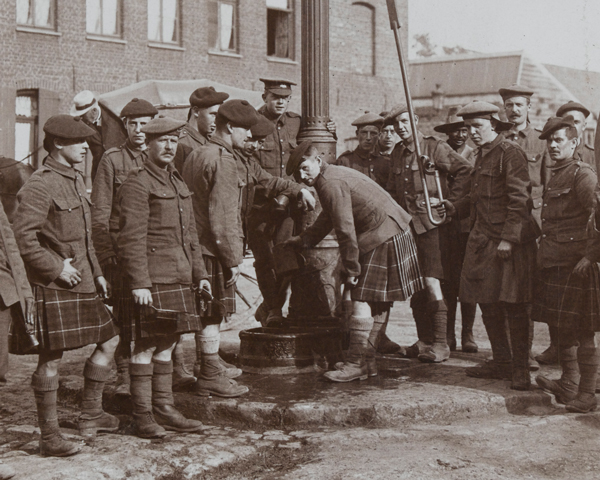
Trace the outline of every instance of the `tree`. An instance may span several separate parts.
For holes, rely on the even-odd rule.
[[[414,38],[415,42],[412,48],[417,48],[416,55],[423,57],[430,57],[436,55],[435,49],[438,47],[431,41],[428,33],[424,34],[415,34],[413,38]]]

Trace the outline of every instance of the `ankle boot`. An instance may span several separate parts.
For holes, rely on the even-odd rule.
[[[555,396],[556,402],[561,404],[565,404],[575,399],[577,395],[579,380],[579,367],[577,361],[577,346],[566,347],[560,349],[559,356],[562,372],[560,380],[551,380],[543,376],[536,377],[536,382],[542,389]]]
[[[249,391],[248,387],[239,384],[234,380],[226,376],[220,361],[218,353],[210,353],[202,352],[202,362],[198,378],[194,386],[194,392],[200,396],[208,396],[213,395],[226,398],[232,398],[241,396]]]
[[[39,443],[41,456],[47,456],[64,457],[73,455],[77,453],[81,450],[81,446],[73,442],[68,441],[63,438],[60,431],[57,414],[57,392],[59,384],[59,376],[57,375],[51,377],[41,376],[34,373],[32,377],[32,385],[36,402],[38,418],[38,423],[41,433],[41,437]]]
[[[172,378],[173,382],[172,386],[173,390],[180,390],[194,383],[196,379],[187,369],[185,364],[184,351],[180,338],[173,352],[173,373]]]
[[[351,316],[349,320],[350,336],[350,343],[346,359],[340,369],[325,372],[324,377],[335,382],[349,382],[357,379],[364,380],[368,378],[368,368],[365,360],[368,347],[369,336],[373,328],[374,321],[372,317],[360,318],[362,317]]]
[[[559,363],[558,333],[558,328],[553,326],[548,326],[550,337],[550,344],[547,349],[535,358],[540,364],[549,365],[553,365]]]
[[[461,350],[465,353],[478,353],[478,346],[474,340],[473,329],[476,313],[477,304],[465,303],[461,302],[461,315],[462,319],[461,342]]]
[[[152,402],[152,382],[154,366],[152,363],[148,364],[138,364],[130,363],[131,397],[133,411],[134,427],[136,435],[142,438],[163,438],[167,434],[164,428],[157,423],[153,415]]]
[[[173,364],[171,361],[167,362],[153,359],[154,368],[152,379],[152,403],[154,416],[158,424],[162,426],[165,430],[185,433],[196,432],[203,428],[203,424],[199,421],[185,418],[179,411],[175,409],[172,388]]]
[[[95,436],[97,432],[113,432],[118,430],[119,426],[119,420],[114,416],[103,411],[102,404],[102,396],[105,384],[111,373],[111,366],[102,366],[92,363],[89,358],[85,364],[83,373],[84,377],[84,387],[82,395],[81,412],[78,423],[80,434],[82,436]]]
[[[434,341],[432,346],[424,352],[418,355],[418,359],[423,362],[430,363],[440,363],[447,360],[450,356],[450,350],[446,342],[447,336],[447,309],[445,300],[429,302],[428,307],[428,315],[433,326]]]
[[[203,336],[201,332],[197,332],[195,336],[196,344],[196,362],[193,368],[193,374],[196,379],[197,380],[201,374],[202,366],[201,368],[202,360],[202,343],[203,341],[206,347],[207,338],[209,337]],[[221,366],[221,373],[226,377],[232,379],[236,378],[242,375],[242,370],[233,365],[226,362],[219,353],[219,363]],[[213,342],[217,349],[219,348],[220,340],[220,333],[216,333],[216,336],[212,336],[210,342]],[[214,348],[214,346],[210,348]]]
[[[529,390],[531,383],[529,371],[530,351],[530,337],[531,331],[529,317],[525,304],[505,304],[506,313],[509,326],[510,339],[512,350],[512,376],[511,389],[518,390]]]
[[[447,296],[444,292],[444,298],[446,299],[447,313],[447,318],[446,325],[447,331],[446,338],[446,342],[450,349],[450,351],[456,351],[457,345],[456,337],[455,333],[455,329],[457,306],[458,302],[456,296],[449,293]],[[448,289],[443,289],[444,291]]]
[[[595,394],[596,381],[598,372],[598,367],[600,360],[595,347],[579,347],[577,351],[577,358],[580,374],[580,378],[578,392],[576,398],[566,404],[566,409],[571,412],[586,413],[593,411],[597,408],[597,400]]]

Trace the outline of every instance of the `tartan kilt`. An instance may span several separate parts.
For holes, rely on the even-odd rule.
[[[37,350],[54,351],[61,351],[75,349],[88,345],[102,343],[118,335],[119,331],[110,312],[101,299],[96,293],[79,293],[63,290],[56,290],[34,285],[33,291],[36,308],[34,324],[30,329],[40,344]],[[10,352],[14,354],[30,354],[35,352],[28,349],[30,342],[26,335],[25,329],[12,322],[9,337]]]
[[[224,317],[236,312],[235,291],[233,286],[226,288],[223,271],[221,264],[215,257],[207,255],[203,255],[203,259],[205,264],[208,275],[208,279],[211,285],[212,295],[223,304],[224,307],[209,302],[205,310],[198,308],[201,317],[211,317],[213,316]]]
[[[534,286],[534,299],[532,307],[532,319],[560,329],[591,331],[600,331],[600,271],[597,263],[593,263],[589,278],[584,278],[574,275],[572,267],[555,267],[540,269],[535,277]]]
[[[407,300],[411,296],[425,287],[423,278],[420,272],[416,245],[411,229],[407,230],[391,238],[371,251],[360,256],[361,274],[358,279],[358,284],[352,290],[352,300],[366,302],[390,302]]]
[[[111,294],[108,302],[106,303],[113,307],[113,314],[115,318],[115,322],[120,328],[121,326],[119,311],[124,298],[127,294],[126,290],[124,290],[124,279],[122,266],[118,264],[107,264],[102,266],[103,274],[105,278],[111,287]]]
[[[190,285],[180,284],[153,284],[150,289],[154,308],[161,310],[165,310],[169,312],[158,312],[151,307],[136,305],[131,294],[123,295],[120,308],[122,338],[131,341],[141,338],[149,338],[159,336],[180,334],[199,331],[201,327],[199,317],[196,313],[194,294]]]

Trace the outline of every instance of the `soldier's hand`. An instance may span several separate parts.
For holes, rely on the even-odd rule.
[[[58,279],[67,284],[68,286],[73,287],[81,282],[81,274],[76,268],[71,265],[73,258],[70,258],[63,260],[63,269]]]
[[[26,324],[30,325],[34,325],[35,319],[36,307],[34,298],[28,296],[25,300],[25,316],[24,314]]]
[[[132,295],[136,304],[149,306],[153,305],[152,295],[149,289],[132,289]]]
[[[211,285],[208,279],[201,279],[199,283],[199,287],[200,291],[205,290],[212,294],[212,290]]]
[[[283,242],[282,241],[282,246],[292,248],[298,250],[302,249],[304,245],[303,242],[302,238],[299,236],[293,236]]]
[[[454,205],[449,200],[445,199],[434,206],[440,218],[446,215],[447,219],[456,215],[456,209]]]
[[[109,283],[103,276],[99,276],[95,278],[95,283],[97,291],[100,296],[100,297],[105,299],[109,297],[111,287]]]
[[[331,121],[330,121],[326,123],[326,127],[327,129],[330,133],[335,134],[336,132],[336,126],[335,122]]]
[[[316,200],[312,194],[309,190],[302,188],[298,196],[299,203],[299,207],[304,211],[314,211],[316,204]]]
[[[509,258],[510,258],[512,251],[513,247],[512,243],[506,240],[501,240],[497,248],[497,254],[501,259],[505,260]]]
[[[589,275],[592,264],[590,260],[589,260],[585,257],[583,257],[576,265],[574,268],[573,272],[574,274],[583,278],[587,278]]]
[[[228,288],[236,284],[238,278],[240,274],[240,271],[238,266],[227,269],[224,269],[225,279],[225,287]]]

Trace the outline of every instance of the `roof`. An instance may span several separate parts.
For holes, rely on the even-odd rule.
[[[545,67],[559,82],[566,86],[572,94],[596,116],[600,110],[600,72],[594,72],[546,64]]]
[[[431,97],[431,92],[436,90],[436,85],[440,84],[443,91],[446,95],[453,96],[486,94],[493,93],[497,94],[499,88],[503,86],[518,83],[523,55],[522,51],[491,54],[470,54],[410,60],[410,79],[411,95],[417,98]]]

